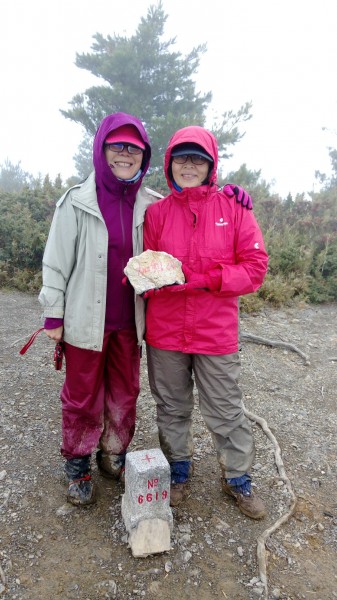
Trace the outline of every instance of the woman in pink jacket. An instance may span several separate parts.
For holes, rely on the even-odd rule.
[[[199,126],[190,126],[177,131],[170,140],[165,156],[165,173],[171,192],[167,197],[148,207],[144,226],[144,249],[166,252],[181,260],[186,283],[147,292],[146,334],[148,367],[151,390],[157,405],[157,420],[160,444],[171,466],[171,506],[177,506],[184,499],[192,469],[193,445],[192,423],[194,379],[198,390],[200,410],[213,439],[222,473],[222,485],[225,492],[235,498],[241,511],[253,519],[265,516],[265,508],[260,498],[252,492],[249,472],[254,458],[254,442],[249,421],[244,414],[241,391],[238,385],[240,362],[238,351],[239,312],[238,301],[241,295],[255,292],[261,285],[267,270],[268,258],[260,229],[252,212],[234,200],[232,189],[228,194],[217,186],[218,149],[216,140],[212,133]]]

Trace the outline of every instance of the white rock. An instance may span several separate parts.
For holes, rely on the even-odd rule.
[[[57,516],[64,516],[68,514],[77,510],[77,507],[68,503],[65,504],[58,508],[56,512]]]
[[[172,563],[171,561],[167,561],[165,564],[165,570],[168,574],[172,569]]]
[[[136,294],[141,294],[148,290],[156,288],[160,288],[166,285],[183,284],[185,280],[181,267],[181,262],[168,253],[148,250],[141,254],[130,259],[125,267],[124,272],[135,290]]]
[[[191,559],[192,557],[192,553],[190,551],[186,550],[183,554],[183,555],[182,559],[184,563],[188,563]]]
[[[258,577],[254,577],[250,580],[249,584],[250,582],[250,585],[256,585],[259,581],[260,583],[260,578]]]

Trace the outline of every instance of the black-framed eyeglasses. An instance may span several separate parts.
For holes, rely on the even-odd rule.
[[[180,155],[172,157],[172,159],[175,163],[180,164],[184,164],[190,159],[193,164],[198,165],[202,165],[206,163],[206,162],[210,162],[209,160],[202,156],[197,154],[182,154],[184,155]]]
[[[142,149],[136,146],[130,144],[118,143],[106,143],[104,147],[108,149],[111,151],[119,153],[124,151],[125,148],[129,154],[134,154],[136,155],[142,153],[143,151]]]

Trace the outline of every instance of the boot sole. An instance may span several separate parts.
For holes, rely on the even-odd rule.
[[[86,501],[82,501],[78,498],[73,497],[67,494],[67,501],[71,504],[75,506],[83,506],[83,507],[91,505],[95,503],[96,503],[97,499],[96,495],[96,491],[95,487],[93,487],[92,494],[90,499]]]
[[[241,512],[246,516],[250,517],[250,518],[255,520],[259,520],[265,517],[266,516],[266,512],[259,513],[257,514],[253,514],[248,511],[244,510],[240,504],[238,502],[237,504]]]
[[[96,498],[92,498],[88,501],[84,502],[80,500],[67,496],[67,501],[71,504],[78,507],[82,507],[89,506],[96,503]]]

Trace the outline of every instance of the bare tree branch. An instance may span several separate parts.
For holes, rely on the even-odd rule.
[[[281,455],[281,450],[276,438],[271,431],[266,420],[244,409],[245,414],[250,420],[259,424],[263,431],[273,444],[275,461],[280,477],[284,482],[288,490],[291,497],[290,509],[276,521],[259,536],[257,540],[257,555],[259,571],[259,576],[264,587],[265,600],[268,598],[268,582],[267,575],[266,552],[265,543],[269,536],[277,530],[283,523],[287,522],[293,513],[296,505],[297,499],[292,487],[292,485],[286,473]]]
[[[308,356],[298,348],[294,345],[290,343],[276,340],[271,340],[245,332],[240,332],[240,340],[243,341],[253,342],[259,344],[261,344],[273,347],[279,347],[287,349],[297,353],[302,357],[306,366],[310,366],[310,360]]]

